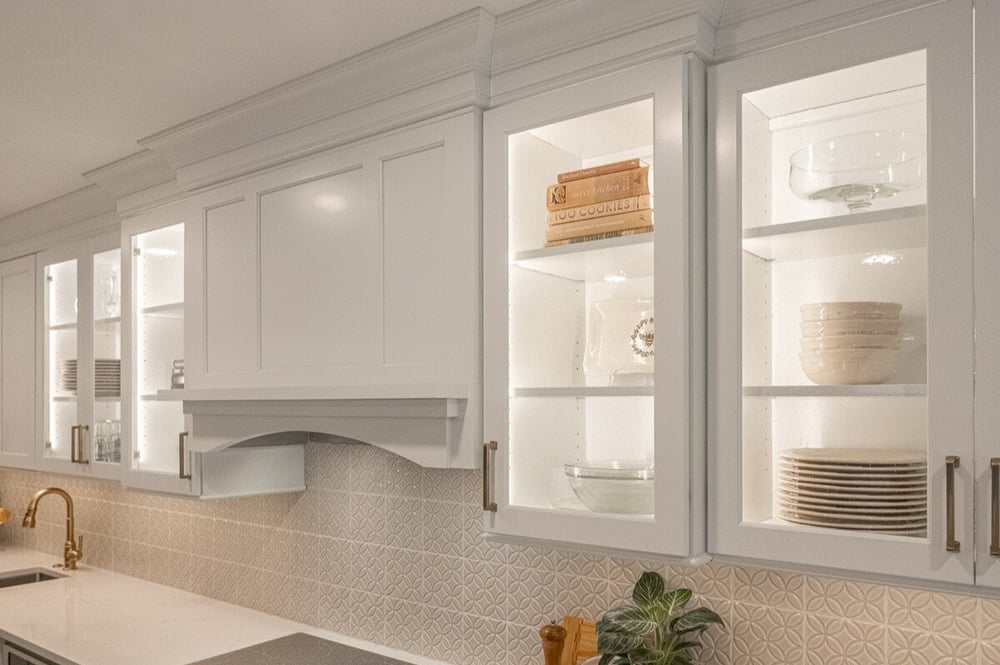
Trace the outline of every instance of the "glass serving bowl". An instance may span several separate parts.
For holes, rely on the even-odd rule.
[[[654,512],[654,466],[652,461],[640,460],[591,460],[581,463],[570,463],[563,465],[570,485],[577,497],[591,510],[597,512],[639,514],[650,514]]]
[[[892,196],[922,186],[926,180],[926,142],[924,134],[896,130],[868,132],[839,136],[812,143],[797,151],[790,157],[789,185],[792,191],[801,198],[845,203],[851,213],[869,209],[875,198]]]

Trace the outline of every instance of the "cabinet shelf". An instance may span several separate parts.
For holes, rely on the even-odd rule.
[[[104,325],[109,325],[118,324],[122,321],[120,316],[115,316],[113,317],[97,318],[94,322],[97,326]]]
[[[634,277],[647,277],[653,274],[653,232],[539,249],[527,250],[515,253],[512,264],[516,267],[577,281],[597,281],[611,276]]]
[[[906,207],[747,228],[743,232],[743,249],[763,259],[777,261],[822,258],[896,249],[927,247],[926,205]]]
[[[541,397],[556,398],[567,397],[574,398],[597,397],[651,397],[655,395],[655,388],[651,386],[566,386],[568,387],[513,388],[513,397]]]
[[[64,331],[76,330],[78,326],[77,322],[73,322],[63,323],[51,325],[48,328],[49,331]]]
[[[881,384],[877,385],[786,385],[764,386],[743,386],[743,397],[900,397],[926,396],[927,388],[925,384]]]
[[[57,395],[52,397],[52,402],[74,402],[78,401],[78,397],[75,395]],[[97,402],[117,402],[121,401],[121,396],[96,396],[92,399]]]
[[[169,318],[182,319],[184,311],[184,302],[175,302],[140,308],[141,315],[156,316],[164,318]]]

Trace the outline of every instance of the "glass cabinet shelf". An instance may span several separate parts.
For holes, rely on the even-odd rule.
[[[865,253],[875,257],[869,261],[880,260],[878,252],[887,248],[898,249],[909,249],[927,246],[926,204],[906,207],[746,228],[743,232],[743,249],[763,259],[776,261],[810,259]]]
[[[569,386],[568,387],[518,388],[513,388],[513,397],[636,397],[652,397],[656,393],[653,386]]]
[[[633,277],[644,277],[652,275],[653,263],[653,233],[645,233],[567,245],[521,251],[514,255],[512,266],[572,280],[591,281],[604,279],[609,275],[622,275],[627,269]]]
[[[158,315],[167,318],[183,319],[184,307],[184,302],[178,302],[176,303],[169,303],[145,307],[140,310],[141,314],[154,315]]]
[[[879,384],[875,385],[784,385],[766,386],[743,386],[743,397],[769,398],[774,397],[897,397],[926,396],[927,392],[926,384]]]

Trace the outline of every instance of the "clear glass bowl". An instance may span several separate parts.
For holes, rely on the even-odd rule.
[[[891,197],[901,192],[922,186],[926,180],[926,140],[924,135],[906,131],[893,131],[868,132],[834,137],[813,143],[795,152],[790,159],[789,185],[792,191],[801,198],[845,203],[851,212],[867,210],[876,197]]]
[[[638,460],[608,460],[592,461],[580,463],[564,464],[565,472],[571,487],[579,499],[591,510],[597,512],[632,514],[650,514],[654,512],[654,466],[652,461]]]

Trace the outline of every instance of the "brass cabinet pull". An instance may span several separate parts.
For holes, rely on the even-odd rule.
[[[960,542],[955,539],[955,482],[954,477],[956,468],[960,467],[960,458],[957,456],[946,456],[946,551],[953,552],[960,552]]]
[[[83,459],[82,450],[83,452],[82,431],[90,430],[88,425],[75,425],[71,427],[71,462],[79,464],[89,464],[89,459]]]
[[[1000,458],[995,457],[990,459],[991,479],[991,534],[990,555],[996,557],[1000,556]]]
[[[492,501],[491,483],[492,471],[490,461],[492,457],[491,452],[496,452],[498,445],[496,441],[491,441],[483,445],[483,462],[482,466],[483,472],[483,510],[487,512],[496,512],[498,507],[496,503]]]
[[[184,431],[179,434],[179,479],[191,479],[192,477],[191,472],[185,473],[185,466],[186,468],[185,459],[186,456],[185,451],[185,442],[188,432]]]

